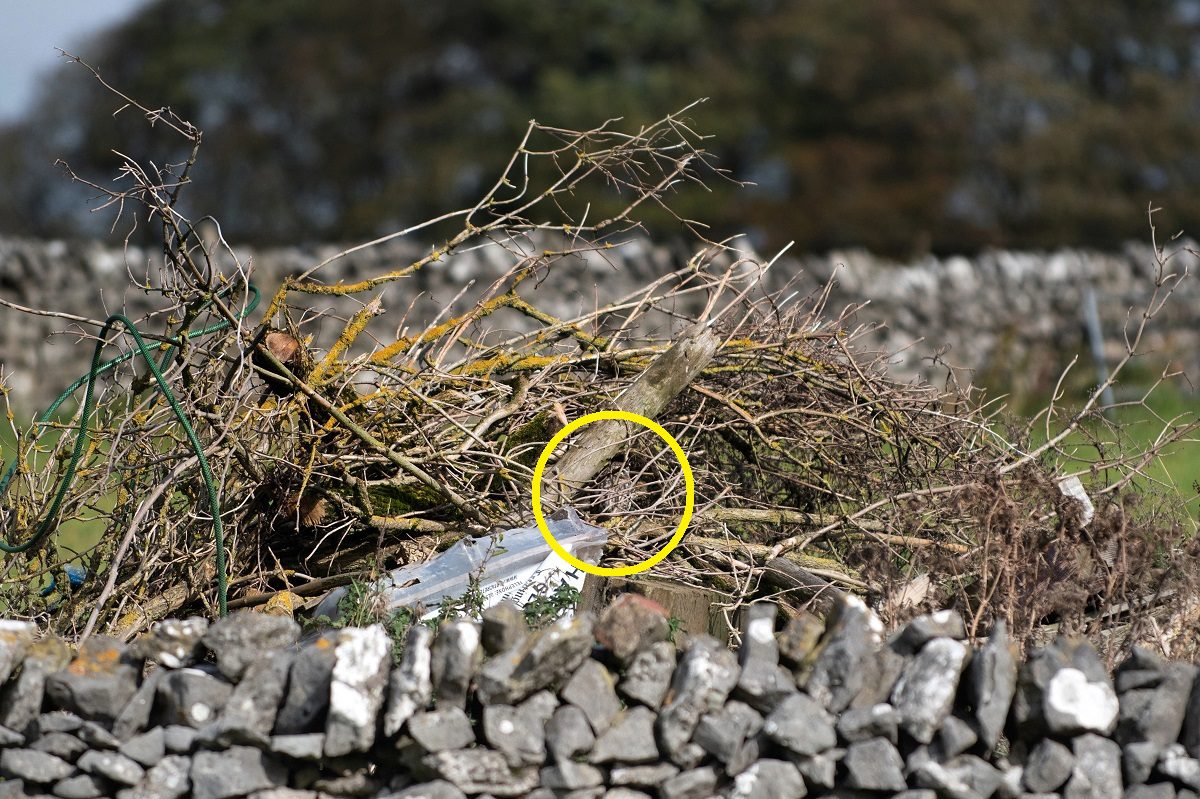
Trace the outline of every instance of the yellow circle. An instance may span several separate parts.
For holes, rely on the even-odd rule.
[[[651,419],[631,412],[621,411],[601,411],[584,416],[569,423],[550,440],[542,452],[534,470],[532,485],[532,508],[540,531],[553,551],[571,565],[588,573],[600,576],[628,576],[646,571],[664,559],[681,541],[693,514],[694,500],[694,480],[692,470],[682,447],[665,429]],[[604,567],[591,565],[573,556],[562,547],[550,531],[541,509],[541,482],[544,470],[553,451],[567,436],[587,424],[603,420],[627,421],[641,425],[656,433],[674,452],[681,466],[686,486],[685,506],[683,515],[677,530],[663,549],[643,562],[629,566],[617,567]]]

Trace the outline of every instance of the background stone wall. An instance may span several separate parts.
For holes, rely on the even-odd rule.
[[[410,628],[400,654],[380,625],[306,634],[290,618],[243,611],[211,625],[200,619],[163,622],[130,646],[102,636],[89,638],[74,655],[59,639],[35,640],[32,624],[0,622],[0,798],[52,795],[65,799],[168,797],[284,799],[361,796],[454,799],[470,796],[593,799],[796,799],[806,796],[984,799],[992,796],[1187,797],[1200,788],[1200,696],[1195,667],[1136,650],[1111,678],[1090,644],[1063,638],[1020,661],[1000,624],[980,647],[965,642],[963,619],[948,610],[919,618],[885,639],[879,619],[856,598],[839,606],[824,624],[805,614],[781,624],[774,604],[747,607],[736,654],[704,634],[671,643],[666,612],[647,598],[626,593],[595,618],[587,612],[530,632],[520,609],[505,603],[485,611],[482,624],[465,618],[444,622],[436,634],[424,625]]]
[[[828,301],[832,310],[867,303],[856,316],[860,323],[887,325],[862,340],[867,347],[894,353],[891,370],[901,378],[945,379],[946,371],[931,364],[928,356],[948,346],[946,361],[988,377],[990,383],[1019,390],[1050,381],[1073,354],[1083,355],[1083,368],[1092,369],[1080,322],[1085,289],[1094,288],[1110,358],[1120,357],[1124,332],[1153,291],[1155,260],[1149,246],[1132,244],[1119,253],[1066,250],[1045,253],[989,251],[972,258],[954,257],[898,265],[858,250],[779,260],[765,282],[767,288],[808,295],[832,278],[837,281]],[[134,317],[161,306],[162,298],[130,286],[145,281],[156,255],[136,248],[126,251],[99,244],[0,238],[0,297],[28,306],[99,318],[119,309]],[[32,317],[0,307],[0,367],[16,402],[27,410],[47,402],[86,369],[92,349],[65,320]],[[627,295],[648,280],[681,267],[691,253],[636,240],[600,254],[563,258],[531,297],[542,307],[562,314],[579,313],[602,301]],[[496,246],[453,256],[383,290],[385,313],[372,329],[386,339],[403,321],[431,319],[468,286],[460,302],[469,301],[513,263],[513,257]],[[1143,347],[1157,362],[1171,361],[1196,376],[1200,371],[1200,288],[1189,278],[1153,325]],[[239,251],[239,258],[252,265],[254,281],[269,291],[286,275],[296,275],[339,250],[332,246]],[[394,243],[349,256],[319,273],[326,281],[349,280],[404,265],[423,253],[412,244]],[[359,306],[347,302],[314,302],[309,309],[345,316]],[[304,329],[317,335],[318,346],[337,326],[328,318]],[[1195,268],[1194,257],[1172,260],[1174,269]]]

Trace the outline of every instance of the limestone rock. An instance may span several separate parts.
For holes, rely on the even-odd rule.
[[[388,678],[392,645],[382,626],[374,625],[362,629],[347,628],[339,632],[335,649],[335,661],[331,676],[329,710],[326,725],[325,753],[327,757],[337,757],[357,751],[366,751],[374,744],[377,717],[384,700],[384,693]]]
[[[935,638],[927,643],[906,666],[892,693],[892,703],[899,714],[901,727],[920,743],[930,743],[941,724],[951,710],[957,690],[959,677],[966,664],[968,649],[962,642],[949,638]]]
[[[289,647],[297,641],[301,629],[291,618],[266,614],[248,610],[235,612],[211,625],[202,637],[203,644],[215,654],[218,667],[223,675],[236,683],[250,665],[268,652]]]
[[[384,721],[384,733],[388,736],[395,736],[413,714],[426,708],[432,697],[432,661],[431,644],[434,632],[424,625],[414,625],[407,631],[401,664],[391,672],[388,691],[388,706]]]
[[[669,635],[668,612],[661,604],[635,593],[626,593],[615,598],[603,612],[596,626],[595,634],[597,642],[612,653],[620,662],[628,661],[634,654],[658,642],[665,642]]]
[[[481,662],[482,654],[480,626],[472,620],[462,618],[443,622],[431,647],[431,674],[434,694],[438,708],[454,707],[465,708],[468,690]]]
[[[572,673],[590,653],[593,645],[593,620],[587,613],[557,621],[545,628],[534,633],[518,646],[489,660],[481,670],[478,681],[477,694],[483,703],[513,704],[540,690],[562,681],[564,675]]]

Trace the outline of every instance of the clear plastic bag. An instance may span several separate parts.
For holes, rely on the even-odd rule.
[[[582,588],[586,573],[566,562],[548,546],[537,526],[509,530],[477,538],[465,538],[427,562],[395,569],[375,585],[387,598],[388,610],[419,606],[425,609],[422,619],[436,617],[443,602],[460,598],[470,587],[472,575],[476,575],[483,597],[482,608],[490,607],[506,599],[523,608],[531,599],[550,596],[560,585],[567,584],[578,590]],[[564,549],[578,559],[593,565],[598,563],[608,538],[608,530],[584,523],[571,507],[547,517],[548,528]],[[339,588],[327,595],[314,610],[314,616],[339,617],[338,605],[349,589]]]

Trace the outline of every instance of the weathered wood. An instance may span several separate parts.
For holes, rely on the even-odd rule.
[[[806,597],[810,597],[815,609],[822,614],[828,613],[834,604],[845,597],[844,592],[825,579],[816,575],[785,558],[779,557],[768,561],[763,570],[763,579],[776,587],[786,590],[795,590]]]
[[[638,414],[653,419],[709,365],[719,346],[719,339],[702,325],[695,325],[660,356],[615,401],[613,408]],[[574,445],[566,445],[564,454],[546,473],[546,485],[559,502],[568,501],[615,457],[635,426],[621,421],[605,420],[585,426]]]

